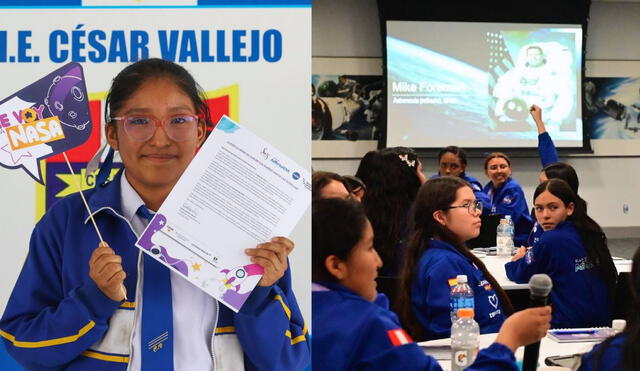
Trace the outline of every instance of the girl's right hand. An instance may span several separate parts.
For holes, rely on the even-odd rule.
[[[515,313],[509,317],[503,324],[495,341],[508,347],[515,352],[518,347],[531,344],[539,340],[546,335],[547,330],[550,328],[551,312],[551,306],[539,307],[526,309]]]
[[[113,301],[120,301],[125,300],[125,293],[123,287],[123,283],[126,276],[122,266],[122,258],[118,255],[104,242],[99,245],[92,254],[89,263],[90,269],[89,274],[91,278],[102,292]]]

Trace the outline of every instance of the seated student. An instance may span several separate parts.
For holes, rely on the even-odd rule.
[[[373,245],[373,231],[361,205],[353,201],[337,199],[314,200],[312,208],[312,275],[313,279],[312,310],[314,328],[313,339],[313,370],[441,370],[436,360],[423,352],[402,329],[395,314],[388,309],[388,302],[384,294],[377,294],[375,277],[382,263]],[[468,370],[517,370],[513,353],[518,347],[535,341],[545,335],[551,315],[550,307],[529,309],[515,314],[505,321],[494,343],[490,347],[480,351],[475,362]]]
[[[380,274],[384,276],[396,276],[399,270],[409,229],[408,220],[411,205],[420,186],[425,180],[421,164],[415,151],[410,148],[402,147],[394,147],[382,149],[372,153],[367,153],[363,158],[356,174],[367,186],[367,191],[362,201],[366,212],[375,232],[375,244],[384,263]]]
[[[345,199],[351,197],[351,190],[346,180],[338,174],[332,172],[320,171],[314,171],[312,175],[312,199],[321,198],[341,198]]]
[[[579,183],[577,174],[575,170],[571,165],[562,162],[558,162],[558,155],[554,144],[546,129],[542,119],[542,109],[535,105],[531,105],[530,113],[537,125],[539,135],[538,150],[540,158],[543,168],[539,176],[540,183],[550,179],[561,179],[567,182],[576,195],[579,203],[582,203],[586,212],[588,204],[578,195]],[[544,230],[535,220],[535,212],[533,208],[531,214],[534,219],[534,225],[527,241],[526,246],[531,246],[538,241]]]
[[[513,221],[515,229],[514,238],[514,246],[525,245],[533,226],[533,222],[529,212],[524,193],[521,187],[512,177],[511,162],[508,156],[503,153],[495,152],[490,154],[486,157],[484,166],[485,172],[490,181],[485,186],[483,190],[488,196],[490,200],[491,206],[490,214],[495,214],[510,215]]]
[[[536,189],[534,195],[534,203],[537,220],[545,231],[539,242],[530,249],[520,248],[512,261],[504,265],[508,278],[519,283],[526,283],[533,274],[544,273],[550,276],[553,282],[553,288],[550,295],[554,310],[552,324],[553,328],[567,328],[601,326],[609,325],[611,300],[616,284],[617,274],[615,266],[607,246],[606,238],[599,225],[587,215],[567,183],[559,179],[551,179],[540,184]]]
[[[583,356],[582,363],[578,371],[596,371],[600,370],[635,371],[640,371],[640,309],[640,267],[640,248],[634,253],[631,273],[630,288],[632,298],[631,302],[635,310],[631,311],[631,316],[624,331],[621,333],[606,340],[602,343],[596,346],[588,353]]]
[[[482,205],[476,198],[468,183],[458,177],[445,176],[431,179],[421,187],[414,204],[412,221],[414,228],[408,244],[403,267],[400,277],[400,289],[397,301],[396,312],[400,314],[401,320],[412,336],[419,339],[433,339],[450,337],[451,324],[449,302],[451,286],[457,275],[467,275],[469,285],[474,290],[475,318],[479,325],[481,333],[497,332],[509,313],[513,312],[510,301],[502,289],[480,260],[466,247],[465,242],[478,236],[480,228],[480,217],[482,210]]]
[[[307,331],[291,287],[291,275],[286,258],[293,248],[293,242],[283,237],[277,237],[246,250],[252,261],[264,268],[263,276],[239,312],[235,313],[186,280],[133,245],[147,224],[151,209],[157,211],[181,176],[205,139],[205,128],[209,115],[203,91],[185,68],[168,61],[154,58],[139,61],[124,68],[114,79],[106,100],[106,137],[111,149],[119,151],[124,167],[111,182],[96,181],[95,188],[86,192],[86,198],[106,244],[100,243],[79,194],[70,195],[54,204],[33,229],[28,255],[0,322],[0,332],[9,353],[27,370],[103,370],[114,371],[247,369],[301,369],[311,362]],[[97,179],[109,173],[111,167],[104,165]]]
[[[479,180],[472,176],[466,174],[467,158],[466,153],[463,149],[456,146],[449,146],[439,151],[438,155],[439,171],[430,177],[433,178],[443,176],[456,176],[463,179],[469,183],[477,199],[483,203],[483,212],[488,213],[491,207],[490,201],[487,195],[484,193],[483,188]]]
[[[579,186],[579,182],[577,174],[575,170],[571,165],[560,162],[553,163],[543,168],[539,176],[540,183],[550,179],[561,179],[567,183],[575,194],[576,194],[577,202],[581,204],[583,209],[587,211],[587,202],[581,198],[578,193]],[[530,247],[537,243],[544,232],[544,230],[536,220],[528,238],[526,246]],[[535,208],[531,211],[535,219]]]

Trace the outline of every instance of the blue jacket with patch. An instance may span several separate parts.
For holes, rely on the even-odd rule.
[[[483,215],[487,215],[491,209],[491,203],[489,198],[487,194],[483,190],[482,185],[478,179],[463,172],[460,177],[469,183],[475,195],[477,200],[481,201],[483,205]],[[430,177],[430,179],[436,178],[441,176],[438,172]]]
[[[608,288],[605,282],[596,271],[588,259],[578,230],[571,221],[565,221],[552,230],[544,232],[538,243],[531,248],[524,257],[514,262],[505,263],[505,270],[509,279],[518,283],[527,283],[533,274],[542,273],[549,275],[553,283],[553,287],[550,295],[553,311],[551,324],[553,328],[574,328],[600,326],[608,326],[610,309],[609,304]]]
[[[599,366],[599,370],[622,370],[622,359],[623,345],[627,336],[622,334],[613,338],[606,348],[602,350],[601,358],[596,360],[596,353],[599,352],[603,345],[601,344],[596,345],[592,350],[583,356],[581,365],[578,371],[592,371],[596,369],[596,362]]]
[[[451,287],[456,284],[455,280],[457,275],[467,275],[468,283],[474,292],[475,320],[479,325],[481,333],[493,333],[498,332],[506,317],[498,296],[481,271],[466,257],[460,253],[451,245],[442,241],[432,239],[428,241],[428,246],[418,262],[418,269],[416,279],[412,284],[412,301],[414,312],[424,329],[427,339],[434,339],[450,337],[451,324],[450,313],[450,295]]]
[[[524,193],[520,185],[514,179],[510,177],[506,181],[500,188],[495,189],[491,181],[484,186],[484,191],[489,197],[491,203],[490,214],[496,214],[511,215],[515,227],[514,240],[514,245],[517,246],[525,245],[533,226],[533,220],[530,215]]]
[[[332,370],[442,370],[437,361],[424,353],[422,349],[408,337],[401,327],[396,314],[389,310],[386,296],[379,294],[375,302],[370,302],[339,284],[321,283],[319,290],[314,288],[312,295],[312,304],[314,329],[313,344],[313,371]],[[466,370],[517,370],[514,356],[510,349],[500,343],[494,343],[490,347],[480,351],[474,364]]]
[[[27,370],[41,371],[62,370],[84,370],[126,371],[133,346],[131,333],[135,327],[136,302],[115,302],[104,295],[89,276],[89,259],[99,242],[98,238],[79,195],[75,194],[58,201],[36,225],[31,238],[28,255],[0,322],[0,332],[9,353]],[[302,369],[310,363],[310,352],[306,327],[292,291],[290,270],[273,287],[256,287],[238,314],[222,305],[218,305],[218,320],[209,341],[217,370],[234,368],[235,361],[240,360],[248,370],[289,370]],[[121,211],[120,172],[114,181],[85,193],[99,229],[109,245],[122,259],[122,266],[127,275],[125,284],[129,299],[135,299],[138,276],[137,266],[141,251],[133,245],[138,238]]]

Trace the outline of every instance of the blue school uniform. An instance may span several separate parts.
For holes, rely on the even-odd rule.
[[[619,335],[612,339],[612,340],[602,352],[601,358],[597,359],[596,355],[600,350],[603,345],[601,344],[596,345],[592,350],[583,356],[581,365],[578,371],[590,371],[595,370],[597,361],[600,370],[618,370],[622,369],[622,362],[621,358],[623,349],[623,345],[626,338],[626,335]]]
[[[370,302],[341,285],[333,283],[314,283],[314,290],[312,294],[312,320],[314,324],[312,351],[313,370],[418,370],[437,371],[442,370],[437,361],[423,352],[417,344],[413,342],[400,326],[397,316],[388,309],[388,300],[383,294],[379,294],[375,302]],[[501,344],[495,343],[489,347],[480,351],[474,364],[466,370],[517,370],[514,356],[510,349]]]
[[[607,285],[597,272],[586,256],[586,252],[579,233],[575,225],[570,221],[565,221],[552,230],[544,232],[538,243],[533,246],[524,257],[514,262],[505,263],[506,274],[509,279],[518,283],[527,283],[533,274],[542,273],[549,275],[553,282],[553,288],[550,295],[553,308],[551,324],[553,328],[567,328],[605,326],[609,324],[609,298]]]
[[[427,339],[434,339],[450,337],[451,324],[449,303],[451,287],[456,284],[456,275],[467,274],[468,284],[474,290],[475,320],[479,325],[481,333],[493,333],[498,332],[506,317],[498,296],[479,268],[474,265],[470,260],[459,252],[451,245],[442,241],[432,239],[427,242],[428,246],[419,260],[417,278],[412,284],[412,303],[415,314],[425,331]]]
[[[556,163],[559,161],[556,148],[550,136],[547,132],[538,135],[538,150],[541,163],[543,168],[551,164]],[[530,233],[525,246],[533,246],[533,244],[537,243],[544,232],[541,226],[537,223],[534,212],[532,210],[532,219],[534,223],[533,227]]]
[[[511,215],[515,227],[514,240],[515,246],[525,245],[533,226],[533,220],[530,215],[524,193],[521,187],[513,178],[509,177],[503,185],[497,189],[494,188],[492,182],[487,183],[483,189],[490,199],[490,210],[491,214],[496,214]]]
[[[459,176],[470,184],[476,198],[478,200],[483,204],[483,215],[487,215],[490,211],[491,207],[491,203],[489,198],[487,194],[483,190],[482,185],[478,179],[463,172],[463,173]],[[438,172],[430,177],[430,179],[436,178],[441,176]]]

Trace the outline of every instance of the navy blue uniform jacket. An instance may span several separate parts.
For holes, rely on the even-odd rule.
[[[379,294],[375,302],[370,302],[342,286],[337,284],[321,283],[321,290],[312,292],[312,320],[314,325],[312,347],[313,371],[330,370],[417,370],[437,371],[442,370],[437,361],[424,353],[416,343],[410,341],[394,345],[395,333],[403,333],[397,317],[388,307],[388,300],[383,294]],[[510,349],[501,344],[495,343],[489,347],[480,351],[473,365],[466,370],[491,370],[517,370],[514,356]]]
[[[468,283],[474,292],[475,314],[475,320],[479,325],[481,333],[493,333],[498,332],[506,317],[498,296],[481,271],[466,257],[449,244],[432,238],[428,243],[429,245],[418,262],[418,272],[415,280],[412,284],[412,303],[414,311],[425,331],[427,339],[434,339],[450,337],[451,322],[449,301],[451,287],[456,284],[456,276],[462,274],[467,275]]]
[[[553,311],[551,324],[553,328],[565,328],[603,326],[609,326],[609,309],[608,290],[605,282],[596,271],[587,257],[581,238],[577,229],[571,221],[565,221],[552,230],[544,232],[538,243],[534,245],[524,257],[514,262],[505,263],[506,272],[509,279],[518,283],[527,283],[533,274],[542,273],[549,275],[553,282],[553,288],[551,292],[551,300],[553,307]]]
[[[622,369],[621,357],[623,349],[623,344],[626,338],[626,335],[619,335],[613,339],[603,351],[602,355],[598,362],[600,370],[618,370]],[[596,354],[602,346],[602,344],[598,344],[589,352],[583,356],[582,362],[578,371],[590,371],[595,370],[596,362]]]

